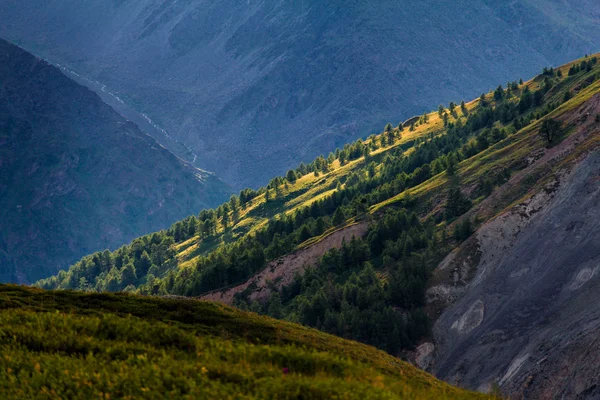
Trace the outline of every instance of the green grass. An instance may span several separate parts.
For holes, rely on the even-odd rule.
[[[64,291],[46,291],[10,285],[0,285],[0,397],[7,399],[38,398],[191,398],[244,398],[435,399],[477,399],[485,396],[454,388],[415,368],[372,347],[345,340],[294,324],[279,321],[208,302],[143,297],[124,294],[88,294]]]
[[[524,160],[530,155],[544,148],[546,144],[538,133],[543,119],[550,118],[562,118],[600,92],[600,81],[596,80],[588,86],[578,89],[570,100],[562,104],[543,118],[535,121],[491,147],[460,163],[458,167],[462,187],[476,186],[479,180],[487,176],[491,176],[506,168],[514,173],[525,168]],[[578,156],[597,145],[598,138],[592,137],[584,143],[579,143],[572,156],[564,162],[536,167],[521,184],[506,191],[498,198],[491,213],[478,216],[486,220],[529,196],[532,189],[540,189],[552,178],[553,173]],[[449,179],[444,172],[419,185],[371,207],[371,213],[375,214],[385,208],[402,202],[409,194],[416,203],[424,204],[430,199],[434,202],[442,196]],[[570,66],[581,63],[581,59],[559,67],[565,77],[550,91],[546,102],[560,102],[566,91],[573,91],[598,72],[597,68],[590,72],[567,77]],[[537,77],[525,83],[531,90],[539,89],[540,83]],[[575,131],[571,129],[561,140],[565,139]],[[472,106],[475,101],[468,104]]]

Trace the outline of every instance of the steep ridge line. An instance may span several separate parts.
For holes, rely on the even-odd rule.
[[[214,301],[230,305],[234,303],[235,295],[248,289],[252,291],[249,296],[250,300],[266,301],[271,293],[270,282],[279,289],[291,284],[296,275],[302,275],[307,268],[316,266],[320,258],[328,251],[335,248],[340,249],[344,241],[348,242],[354,237],[361,237],[365,235],[369,225],[365,220],[335,231],[313,244],[270,262],[265,269],[255,275],[242,284],[226,289],[222,289],[208,293],[199,298],[203,300]]]

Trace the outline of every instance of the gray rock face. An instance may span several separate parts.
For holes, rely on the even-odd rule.
[[[466,289],[462,298],[443,312],[434,327],[437,351],[435,373],[438,377],[472,389],[487,390],[497,383],[504,392],[520,398],[599,398],[600,389],[597,385],[600,372],[600,304],[597,297],[600,289],[600,152],[592,152],[565,178],[552,198],[544,197],[545,204],[528,221],[512,224],[517,232],[507,239],[493,232],[506,232],[511,216],[505,215],[491,222],[478,234],[497,238],[495,245],[487,245],[480,240],[482,255],[475,277]],[[505,249],[493,257],[486,257],[486,250],[495,251],[500,248]]]
[[[195,165],[211,171],[238,188],[265,184],[269,179],[302,161],[310,161],[357,137],[381,130],[386,122],[394,123],[435,108],[438,104],[474,98],[501,82],[533,76],[545,66],[561,64],[598,49],[600,26],[597,22],[600,5],[596,0],[520,0],[516,1],[480,0],[363,1],[333,0],[226,0],[218,1],[196,0],[177,1],[165,0],[3,0],[0,6],[0,35],[38,54],[101,83],[131,106],[149,117],[198,156]],[[186,157],[190,153],[157,131],[155,139]]]

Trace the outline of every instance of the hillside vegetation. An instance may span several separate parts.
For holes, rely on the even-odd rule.
[[[172,138],[198,154],[196,165],[213,172],[236,188],[256,187],[288,168],[377,130],[389,120],[399,120],[474,93],[490,90],[490,84],[534,75],[543,65],[559,65],[596,49],[600,39],[600,3],[595,0],[473,0],[463,1],[428,0],[414,1],[380,0],[375,4],[358,0],[242,1],[98,0],[76,1],[54,0],[3,0],[0,16],[0,35],[89,79],[95,90],[108,89],[138,112],[146,114],[169,133],[170,137],[157,130],[155,138],[174,152],[180,148]],[[192,161],[194,155],[184,150],[179,153]]]
[[[482,399],[486,396],[456,389],[409,365],[371,347],[345,340],[294,324],[279,321],[208,302],[151,298],[125,294],[88,294],[59,291],[47,291],[0,284],[0,395],[5,399],[40,398],[150,398],[253,398],[436,399]]]
[[[334,233],[354,224],[368,224],[366,233],[324,253],[317,266],[295,276],[291,283],[267,282],[269,298],[258,302],[253,292],[266,289],[249,286],[232,296],[236,306],[311,326],[337,335],[371,344],[394,354],[414,346],[429,333],[429,319],[425,311],[425,291],[434,267],[481,224],[548,181],[553,168],[537,169],[516,185],[506,185],[510,177],[523,171],[537,157],[571,135],[578,122],[569,114],[600,91],[598,57],[592,56],[555,69],[548,68],[529,82],[511,82],[470,102],[453,103],[394,126],[388,123],[383,133],[353,143],[276,178],[259,190],[245,190],[215,210],[205,210],[174,225],[168,230],[145,236],[118,250],[90,255],[57,276],[38,282],[38,286],[49,289],[62,288],[89,291],[126,291],[157,295],[199,296],[241,284],[268,265],[275,269],[281,256],[314,246]],[[600,122],[600,116],[585,115]]]

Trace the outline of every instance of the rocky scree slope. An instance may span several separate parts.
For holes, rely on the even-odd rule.
[[[113,248],[141,234],[160,229],[202,208],[213,206],[227,198],[229,188],[211,174],[188,165],[103,103],[96,94],[72,81],[54,67],[6,41],[0,41],[0,281],[30,282],[55,273],[91,251]]]
[[[389,121],[394,123],[432,109],[440,103],[470,98],[490,89],[490,82],[505,82],[519,76],[531,76],[546,65],[558,65],[596,50],[600,37],[598,21],[600,6],[597,1],[523,0],[507,2],[488,0],[446,2],[437,0],[415,2],[381,1],[376,4],[353,0],[251,1],[229,0],[217,2],[202,0],[175,2],[164,0],[123,1],[3,0],[0,10],[0,35],[21,44],[34,53],[66,66],[93,81],[98,81],[141,113],[145,113],[198,156],[196,165],[214,172],[238,189],[262,185],[273,176],[358,137],[376,131]],[[174,143],[159,133],[156,139],[169,146]]]
[[[585,103],[556,116],[566,122],[576,122],[575,131],[567,139],[530,160],[531,165],[497,191],[496,200],[534,176],[541,176],[543,185],[538,185],[522,200],[482,226],[470,239],[441,263],[427,295],[431,304],[444,309],[434,325],[435,350],[430,365],[424,364],[440,378],[467,388],[488,391],[495,385],[512,398],[597,398],[600,394],[597,384],[598,358],[594,357],[600,336],[600,312],[596,300],[600,282],[600,124],[594,116],[600,114],[600,94],[596,91]],[[495,198],[491,197],[472,213],[483,212]]]

